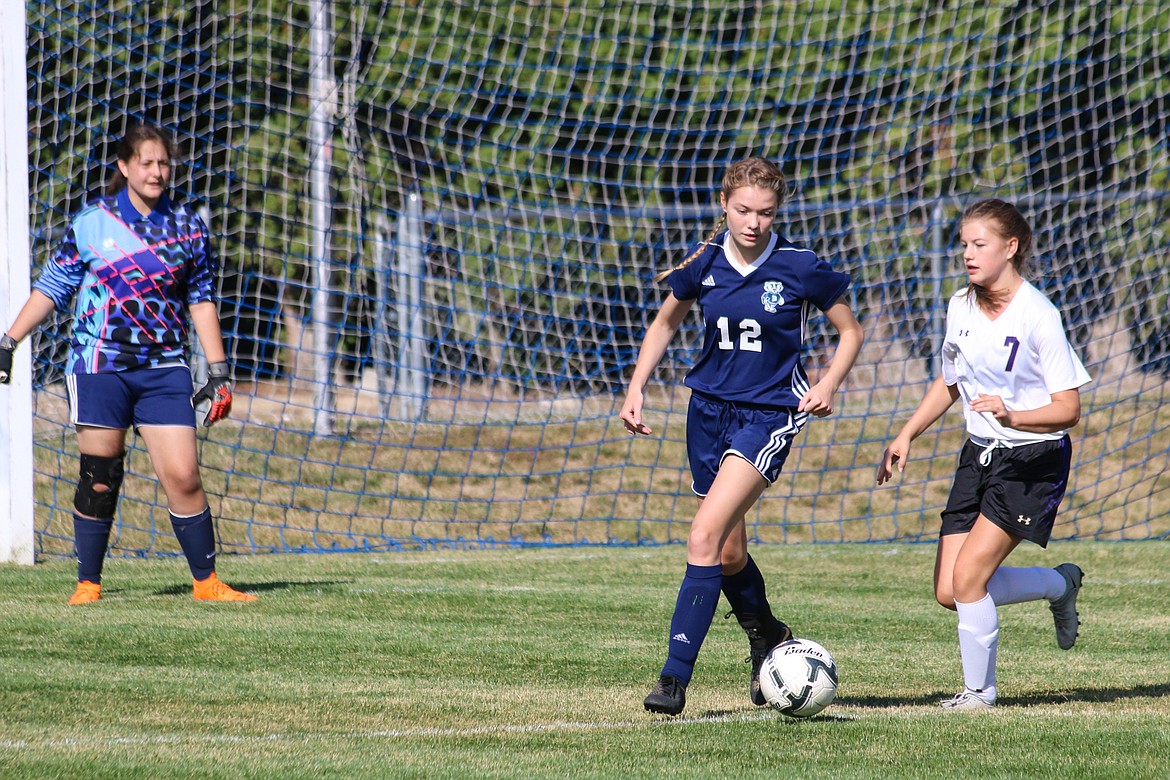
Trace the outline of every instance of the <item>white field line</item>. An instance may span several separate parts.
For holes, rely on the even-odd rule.
[[[122,745],[221,744],[267,744],[285,742],[334,741],[451,737],[456,738],[498,735],[680,727],[709,724],[759,721],[783,717],[768,711],[750,713],[713,715],[688,718],[656,718],[651,716],[644,720],[601,722],[561,722],[521,725],[497,725],[461,728],[411,728],[342,733],[307,732],[303,733],[256,735],[252,736],[223,734],[197,735],[184,734],[172,735],[107,737],[77,737],[58,739],[0,740],[0,749],[15,750],[49,749],[71,747],[102,747]]]

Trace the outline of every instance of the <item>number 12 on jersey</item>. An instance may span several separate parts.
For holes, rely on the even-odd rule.
[[[762,331],[758,321],[749,318],[741,320],[738,324],[738,331],[739,349],[747,351],[762,352],[762,345],[759,339]],[[720,335],[718,347],[723,350],[731,350],[735,348],[735,343],[729,325],[729,320],[726,316],[717,318],[716,324]]]

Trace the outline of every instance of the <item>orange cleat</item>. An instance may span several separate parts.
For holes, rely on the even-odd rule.
[[[214,571],[206,580],[194,580],[194,600],[200,600],[242,602],[257,601],[257,596],[244,593],[236,590],[219,580]]]
[[[80,581],[77,585],[75,592],[68,601],[68,605],[80,605],[95,602],[99,600],[101,595],[101,584],[88,581]]]

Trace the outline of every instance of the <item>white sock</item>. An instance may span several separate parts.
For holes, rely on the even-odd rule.
[[[988,582],[987,589],[996,605],[1003,605],[1043,599],[1053,600],[1061,597],[1067,589],[1067,584],[1063,576],[1056,569],[1041,567],[1017,568],[1012,567],[999,567]]]
[[[998,642],[999,624],[995,600],[989,594],[978,602],[970,603],[955,602],[958,615],[958,634],[965,685],[968,690],[975,692],[988,703],[994,703],[996,699],[996,658]]]

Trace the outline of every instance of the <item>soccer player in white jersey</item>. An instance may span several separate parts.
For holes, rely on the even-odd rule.
[[[787,188],[782,174],[774,164],[761,158],[749,158],[731,165],[723,177],[719,203],[724,213],[707,239],[692,249],[680,264],[656,277],[656,282],[667,277],[672,290],[645,334],[620,416],[631,435],[653,432],[643,421],[643,390],[683,320],[697,301],[701,306],[705,328],[703,351],[684,381],[691,391],[687,420],[687,449],[693,478],[692,489],[700,500],[687,543],[687,565],[668,633],[668,657],[654,688],[643,704],[648,711],[673,715],[682,711],[699,650],[711,624],[721,590],[749,639],[751,670],[749,694],[756,706],[766,703],[759,689],[759,668],[768,651],[792,635],[788,627],[772,615],[761,572],[748,554],[745,516],[767,486],[777,479],[795,436],[811,415],[822,417],[832,413],[834,397],[861,349],[863,333],[845,298],[850,279],[806,249],[798,248],[770,230]],[[814,385],[799,362],[804,326],[813,306],[823,311],[840,336],[834,357]]]
[[[1055,567],[1006,568],[1001,563],[1024,540],[1046,547],[1070,474],[1071,446],[1067,431],[1080,420],[1079,389],[1091,380],[1067,339],[1059,312],[1024,276],[1033,232],[1014,205],[988,198],[966,209],[959,226],[968,285],[950,299],[942,355],[942,375],[933,382],[915,412],[884,452],[875,477],[879,486],[907,467],[912,442],[961,397],[969,440],[964,444],[942,520],[934,577],[936,600],[956,613],[965,689],[941,704],[952,710],[981,710],[996,703],[996,658],[999,628],[997,605],[1047,599],[1054,618],[1058,647],[1069,650],[1076,642],[1079,620],[1075,605],[1083,574],[1077,565],[1068,562]]]

